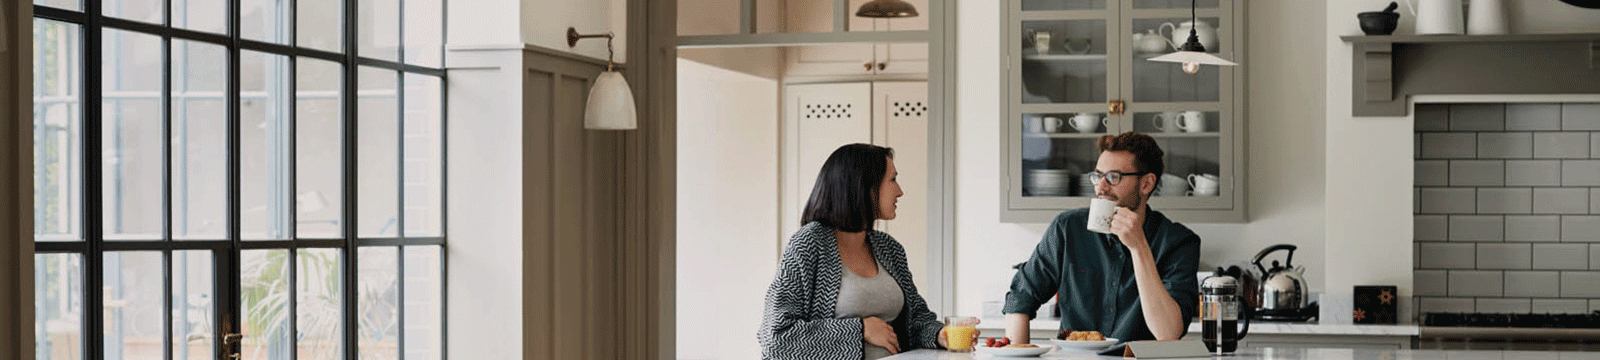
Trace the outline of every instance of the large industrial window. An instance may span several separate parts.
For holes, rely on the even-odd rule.
[[[444,187],[443,0],[34,0],[34,126],[36,359],[236,359],[305,360],[334,359],[441,359],[444,355]]]

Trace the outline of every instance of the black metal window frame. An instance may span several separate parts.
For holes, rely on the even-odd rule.
[[[79,25],[81,53],[78,102],[81,107],[80,183],[75,187],[83,194],[78,212],[81,241],[35,241],[35,254],[75,254],[81,256],[83,305],[81,351],[83,359],[105,359],[103,297],[104,253],[126,251],[160,251],[163,259],[163,354],[168,360],[174,357],[172,325],[173,295],[172,267],[173,251],[200,250],[214,253],[215,336],[212,346],[219,360],[241,351],[238,341],[227,347],[221,340],[226,333],[241,333],[239,259],[243,250],[285,250],[291,265],[299,249],[341,249],[342,324],[344,359],[359,359],[358,296],[358,250],[362,248],[392,248],[396,250],[397,342],[399,359],[406,360],[405,250],[413,246],[439,246],[439,357],[448,359],[447,281],[448,262],[445,255],[448,213],[443,201],[448,195],[447,97],[445,69],[405,63],[406,46],[398,46],[395,61],[360,56],[358,29],[359,0],[342,0],[342,53],[242,38],[240,28],[240,0],[227,0],[226,35],[173,27],[173,0],[164,0],[163,25],[103,16],[99,0],[82,0],[82,11],[33,4],[34,18]],[[342,75],[340,96],[342,239],[300,239],[291,226],[287,240],[242,240],[240,215],[240,56],[245,50],[287,58],[288,92],[295,93],[297,60],[302,57],[339,63]],[[363,68],[393,71],[399,91],[409,73],[439,78],[439,192],[437,236],[414,237],[405,235],[405,186],[397,183],[396,237],[358,237],[358,75]],[[163,240],[108,241],[104,238],[103,199],[96,194],[102,187],[101,135],[102,105],[102,31],[107,28],[161,37],[162,49],[162,155]],[[172,127],[173,39],[225,46],[228,60],[226,85],[227,215],[226,239],[176,241],[173,237]],[[405,152],[405,90],[396,92],[397,155]],[[297,265],[284,269],[289,278],[288,329],[296,329]],[[405,41],[405,0],[396,0],[398,39]],[[287,108],[289,144],[295,144],[295,105]],[[440,40],[446,37],[444,26],[449,0],[439,0]],[[287,0],[287,13],[292,23],[300,0]],[[286,42],[295,44],[299,24],[290,24]],[[406,163],[398,160],[397,180],[403,182]],[[296,162],[294,145],[287,148],[289,162]],[[286,178],[294,179],[297,166],[290,166]],[[298,212],[288,211],[290,225]],[[289,351],[290,360],[298,358],[297,351]]]

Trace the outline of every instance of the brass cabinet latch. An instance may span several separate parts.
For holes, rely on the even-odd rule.
[[[1113,115],[1122,115],[1125,110],[1125,103],[1121,100],[1113,100],[1108,103],[1108,114]]]

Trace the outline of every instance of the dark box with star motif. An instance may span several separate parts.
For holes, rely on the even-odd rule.
[[[1397,324],[1397,303],[1400,301],[1397,296],[1397,286],[1354,286],[1354,296],[1352,322],[1359,324]]]

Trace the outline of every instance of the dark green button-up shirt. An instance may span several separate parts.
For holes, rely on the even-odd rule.
[[[1065,211],[1056,217],[1028,261],[1018,269],[1007,294],[1003,313],[1025,313],[1032,319],[1039,307],[1053,296],[1059,295],[1057,304],[1062,316],[1059,330],[1098,331],[1108,337],[1125,341],[1150,340],[1155,338],[1145,323],[1129,250],[1111,235],[1091,232],[1086,229],[1088,208]],[[1145,219],[1144,230],[1164,287],[1181,309],[1185,326],[1197,314],[1198,296],[1197,270],[1200,247],[1200,238],[1183,225],[1173,222],[1158,211],[1149,210]]]

